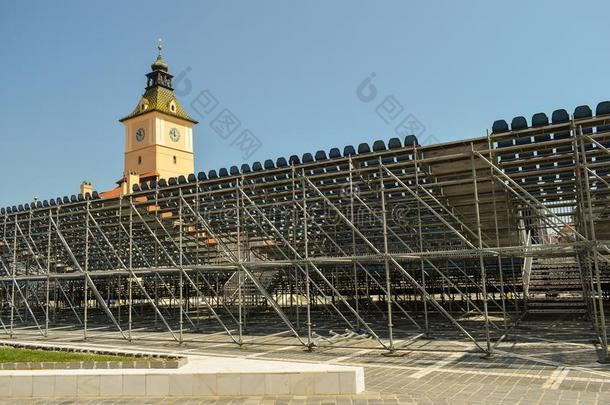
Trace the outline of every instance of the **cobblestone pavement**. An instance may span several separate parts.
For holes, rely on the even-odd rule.
[[[110,332],[102,329],[89,331],[87,344],[119,349],[126,348],[179,354],[228,356],[277,360],[287,360],[361,366],[365,368],[366,393],[360,395],[329,397],[287,397],[207,398],[196,401],[186,398],[144,400],[137,398],[120,400],[109,398],[86,401],[67,398],[60,401],[37,400],[33,403],[73,403],[109,404],[120,403],[164,404],[184,403],[229,404],[487,404],[610,404],[610,367],[598,363],[597,345],[592,342],[592,334],[582,335],[588,327],[584,321],[546,321],[535,325],[525,322],[497,346],[494,356],[484,358],[471,342],[459,339],[454,333],[450,335],[435,330],[434,339],[411,339],[397,340],[396,345],[400,350],[391,355],[378,350],[373,340],[358,336],[335,341],[331,347],[308,352],[297,346],[286,330],[264,336],[265,345],[245,345],[239,348],[220,333],[199,334],[180,345],[161,332],[144,331],[134,334],[134,343],[128,343],[116,336],[116,332]],[[46,342],[59,344],[83,344],[82,331],[61,329],[52,332]],[[15,336],[19,340],[35,341],[41,338],[25,330]],[[253,326],[249,333],[255,334],[256,330]],[[31,403],[14,401],[10,403]]]

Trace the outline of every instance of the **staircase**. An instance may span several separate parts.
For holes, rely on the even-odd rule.
[[[264,303],[266,300],[254,283],[246,274],[243,274],[243,283],[241,289],[242,301],[245,306],[255,305]],[[230,306],[239,304],[239,272],[235,272],[225,283],[223,289],[226,304]],[[252,273],[257,279],[260,285],[261,285],[268,291],[279,271],[276,270],[264,270],[262,271],[253,271]]]
[[[587,312],[586,305],[583,298],[583,287],[579,265],[574,257],[565,257],[561,258],[532,258],[531,271],[529,278],[529,283],[526,287],[527,300],[527,312],[534,314],[583,314]]]

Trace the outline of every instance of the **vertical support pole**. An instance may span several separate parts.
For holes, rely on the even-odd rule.
[[[122,297],[121,293],[122,289],[122,280],[120,274],[117,279],[117,304],[118,302],[117,309],[117,321],[120,326],[121,322],[121,316],[122,310],[121,312],[122,304]]]
[[[354,225],[354,192],[355,192],[353,184],[353,166],[352,157],[350,154],[348,158],[349,170],[349,182],[350,204],[350,222]],[[352,266],[354,288],[355,302],[355,311],[359,314],[359,290],[358,281],[357,266],[354,260]],[[351,230],[352,248],[352,255],[355,256],[356,254],[356,250],[355,233],[353,229]],[[360,321],[357,316],[356,322],[356,326],[359,331],[360,328]]]
[[[83,270],[84,270],[83,282],[84,294],[84,301],[83,338],[86,342],[87,338],[88,310],[88,283],[87,283],[89,267],[88,259],[89,251],[89,203],[87,200],[86,207],[85,236],[85,254]]]
[[[508,333],[508,327],[506,310],[504,285],[502,256],[498,254],[497,259],[500,283],[501,303],[503,318],[504,333],[506,338]],[[492,168],[490,168],[490,184],[492,196],[492,205],[494,216],[496,247],[500,247],[499,225],[498,224],[496,201],[495,192],[494,172]],[[493,161],[491,141],[488,133],[487,136],[490,161]]]
[[[515,320],[514,325],[516,325],[521,316],[519,303],[520,296],[524,303],[526,299],[523,288],[521,295],[518,294],[517,289],[517,279],[515,271],[515,259],[514,255],[511,255],[511,277],[513,285],[514,298],[515,316]],[[510,208],[511,202],[507,194],[506,209],[506,215],[508,219],[509,223],[509,228],[513,228],[511,227],[514,226],[516,232],[518,232],[518,227],[517,223],[513,221],[513,217]]]
[[[241,190],[240,181],[238,178],[236,181],[236,226],[237,248],[237,256],[238,264],[241,264],[242,260],[241,245]],[[242,284],[244,280],[241,265],[239,265],[237,270],[238,272],[238,316],[239,334],[238,341],[240,348],[243,343],[243,320],[242,315],[243,307]]]
[[[292,225],[293,233],[292,231],[293,248],[295,252],[294,257],[296,261],[296,252],[298,248],[297,243],[297,224],[298,208],[296,190],[296,175],[294,161],[291,164],[291,174],[292,196]],[[296,266],[294,266],[294,290],[299,298],[301,294],[299,283],[299,273]],[[300,320],[300,299],[297,299],[295,307],[296,327],[299,331],[301,329]],[[292,299],[292,293],[291,295],[291,301]]]
[[[305,269],[306,276],[305,279],[305,286],[307,305],[306,323],[308,336],[307,343],[308,350],[313,350],[312,332],[311,325],[311,308],[310,285],[309,253],[309,249],[307,211],[307,195],[304,169],[301,169],[301,173],[302,179],[301,183],[302,187],[303,207],[304,247]]]
[[[477,228],[478,247],[480,251],[479,254],[479,260],[481,275],[482,290],[483,298],[482,296],[485,322],[485,330],[487,349],[486,357],[492,354],[492,348],[490,338],[490,332],[488,310],[487,278],[484,260],[482,252],[483,247],[482,238],[480,213],[478,188],[476,171],[474,157],[474,147],[471,142],[471,169],[473,180],[475,204],[475,208]]]
[[[130,201],[129,220],[129,242],[128,246],[129,250],[129,264],[128,287],[128,341],[131,342],[132,340],[132,298],[133,258],[133,211],[132,198],[133,197],[129,196]],[[155,297],[157,296],[155,293]],[[156,310],[155,313],[156,316]]]
[[[597,246],[592,244],[591,249],[594,260],[594,264],[596,283],[598,306],[598,310],[600,321],[600,338],[602,349],[602,357],[599,362],[607,363],[609,359],[608,356],[608,346],[606,326],[602,292],[601,285],[601,278]],[[583,155],[583,160],[582,165],[585,167],[579,175],[585,179],[585,190],[587,201],[587,205],[589,221],[589,226],[591,241],[597,243],[595,228],[594,223],[589,180],[588,167],[585,145],[583,140],[582,127],[579,127],[578,135],[581,151]]]
[[[418,238],[420,254],[423,254],[423,237],[421,213],[421,204],[418,198],[417,203],[418,231]],[[413,156],[415,175],[416,190],[415,191],[419,199],[420,186],[419,183],[419,173],[418,152],[415,144],[413,144]],[[422,294],[425,328],[424,334],[427,338],[431,337],[431,333],[429,325],[427,294]],[[420,261],[420,266],[422,283],[421,284],[425,292],[426,288],[426,276],[424,259],[421,256]]]
[[[17,216],[15,213],[14,218],[15,224],[14,228],[13,243],[13,253],[12,274],[12,278],[11,307],[10,330],[10,338],[13,338],[14,332],[14,318],[15,304],[16,276],[17,254]]]
[[[179,189],[179,193],[180,197],[179,202],[179,259],[178,263],[181,270],[179,276],[179,289],[180,287],[179,296],[179,344],[183,344],[183,313],[184,301],[183,292],[184,289],[183,276],[183,217],[182,200],[183,202],[182,193],[182,189]]]
[[[578,217],[575,221],[578,231],[585,236],[588,241],[593,239],[589,230],[587,215],[588,210],[586,204],[585,186],[583,176],[588,176],[586,169],[583,170],[582,158],[586,161],[586,151],[581,158],[580,153],[581,134],[576,128],[572,118],[572,134],[573,143],[572,147],[574,156],[575,184],[578,195],[576,199],[576,212]],[[588,248],[585,253],[579,252],[576,255],[582,286],[583,296],[589,311],[589,315],[593,314],[591,321],[599,336],[601,336],[597,305],[594,294],[587,294],[589,290],[592,293],[596,290],[594,276],[592,250]],[[585,280],[582,265],[586,268],[586,276],[589,280]],[[581,256],[584,260],[581,264]]]
[[[49,209],[49,217],[47,235],[47,254],[46,283],[45,300],[46,304],[45,315],[45,337],[48,337],[49,325],[49,309],[50,305],[49,301],[50,295],[50,277],[51,255],[51,234],[52,224],[50,218],[51,212]]]
[[[385,188],[384,183],[381,157],[379,157],[379,175],[382,210],[382,228],[384,248],[384,261],[386,281],[386,287],[387,295],[386,299],[387,305],[387,314],[388,318],[387,322],[389,339],[389,344],[388,349],[391,353],[395,351],[394,345],[393,330],[392,307],[392,293],[391,274],[388,257],[388,246],[387,216],[385,198]]]

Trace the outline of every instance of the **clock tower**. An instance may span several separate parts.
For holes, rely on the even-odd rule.
[[[168,71],[168,66],[163,59],[161,53],[162,47],[159,41],[158,50],[158,57],[151,66],[152,71],[146,75],[147,79],[147,85],[144,93],[135,109],[128,115],[120,120],[124,125],[125,133],[124,175],[121,183],[127,183],[129,187],[123,187],[124,193],[131,193],[129,183],[133,182],[133,177],[137,175],[139,180],[146,180],[175,177],[189,174],[194,172],[194,161],[192,128],[198,122],[188,116],[178,101],[173,91],[172,84],[172,76]]]

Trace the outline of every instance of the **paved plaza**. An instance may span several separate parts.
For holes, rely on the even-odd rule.
[[[57,345],[94,344],[104,348],[133,349],[195,356],[202,355],[307,362],[362,366],[365,370],[366,392],[360,395],[323,397],[293,396],[289,397],[205,398],[198,401],[177,398],[146,400],[134,398],[129,401],[109,398],[83,401],[79,398],[78,403],[191,403],[242,404],[456,404],[462,403],[515,404],[550,404],[561,403],[610,404],[610,367],[598,363],[597,346],[594,342],[594,332],[584,336],[582,331],[588,328],[586,320],[537,320],[530,323],[522,322],[507,339],[499,344],[491,358],[484,358],[471,343],[455,335],[436,330],[433,339],[397,340],[396,345],[400,350],[390,356],[377,349],[373,340],[358,336],[336,342],[327,347],[308,352],[295,345],[287,330],[255,338],[264,344],[238,346],[229,342],[223,333],[186,334],[184,343],[180,344],[168,338],[166,332],[134,331],[134,343],[129,343],[119,338],[116,332],[94,328],[88,332],[88,340],[83,344],[82,331],[66,329],[52,330],[49,338],[43,340]],[[31,329],[17,332],[16,339],[22,341],[43,341]],[[53,403],[69,403],[72,399],[66,398]],[[257,328],[253,325],[249,333],[255,334]],[[46,399],[34,403],[50,403]]]

